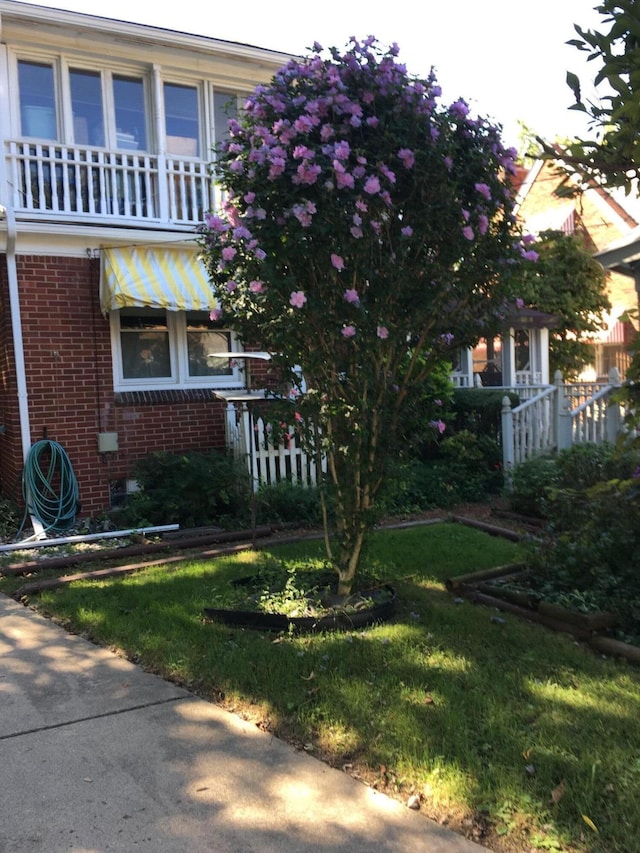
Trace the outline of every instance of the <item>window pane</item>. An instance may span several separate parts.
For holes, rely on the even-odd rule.
[[[120,313],[120,334],[123,374],[123,379],[164,378],[171,378],[171,369],[168,331],[165,312],[151,309],[123,309]]]
[[[199,126],[198,93],[196,87],[164,83],[165,113],[167,152],[179,156],[199,156]]]
[[[237,97],[233,94],[222,92],[214,92],[214,138],[216,146],[229,136],[228,127],[228,120],[231,118],[236,118],[238,114],[237,105]]]
[[[99,146],[104,147],[105,142],[104,135],[103,106],[102,99],[101,76],[99,72],[94,72],[72,69],[70,73],[70,81],[73,117],[74,140],[76,144]]]
[[[113,83],[116,129],[116,146],[121,149],[134,150],[138,149],[143,150],[147,149],[146,119],[144,97],[144,85],[141,79],[118,76],[114,76]]]
[[[18,71],[22,135],[44,139],[53,140],[57,139],[57,128],[53,65],[21,61],[18,64]]]
[[[213,324],[208,318],[206,314],[201,312],[187,312],[186,319],[187,336],[188,368],[190,377],[209,376],[233,376],[233,368],[228,358],[218,358],[211,354],[230,351],[231,337],[229,332],[214,329]]]

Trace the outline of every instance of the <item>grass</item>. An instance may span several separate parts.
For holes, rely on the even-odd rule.
[[[393,582],[398,592],[398,613],[392,622],[363,631],[303,636],[276,636],[226,627],[202,619],[202,611],[232,578],[256,572],[265,557],[259,552],[180,564],[179,569],[152,568],[116,581],[82,582],[40,595],[33,603],[68,626],[105,645],[122,649],[131,659],[235,711],[394,796],[421,795],[423,812],[500,851],[542,850],[599,853],[637,853],[640,849],[640,810],[636,807],[640,780],[640,677],[629,664],[602,659],[569,639],[495,611],[456,600],[444,590],[445,578],[518,560],[519,546],[458,525],[441,524],[375,534],[367,560],[376,577]],[[268,549],[287,565],[317,563],[322,559],[320,542],[302,542]]]

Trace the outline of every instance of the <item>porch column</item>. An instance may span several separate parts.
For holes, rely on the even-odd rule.
[[[549,330],[546,328],[541,328],[535,331],[534,339],[536,342],[534,349],[536,355],[535,360],[535,371],[540,374],[540,383],[543,385],[550,385],[549,348]]]
[[[515,356],[515,328],[509,328],[503,337],[502,342],[502,385],[505,387],[514,387],[516,383]]]

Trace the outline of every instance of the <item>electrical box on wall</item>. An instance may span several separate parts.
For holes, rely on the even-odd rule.
[[[98,433],[98,453],[112,453],[118,451],[118,433],[114,432],[105,432],[101,433]]]

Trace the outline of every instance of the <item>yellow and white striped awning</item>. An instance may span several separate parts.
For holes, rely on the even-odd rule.
[[[217,306],[203,263],[193,251],[143,247],[131,248],[104,248],[100,290],[100,302],[103,313],[126,307],[145,307],[162,308],[173,311],[199,310],[208,311]]]

